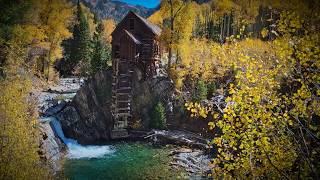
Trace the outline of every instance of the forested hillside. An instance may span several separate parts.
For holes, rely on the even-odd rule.
[[[36,81],[40,81],[44,86],[55,83],[61,76],[91,77],[103,70],[111,70],[111,34],[117,23],[129,10],[133,10],[146,17],[150,14],[149,21],[161,27],[161,59],[159,63],[166,71],[175,88],[171,117],[179,117],[184,124],[204,123],[208,125],[201,133],[210,137],[210,156],[212,160],[208,168],[207,178],[218,179],[320,179],[320,13],[320,3],[316,0],[225,0],[199,1],[171,0],[162,0],[159,9],[155,10],[139,7],[130,7],[122,3],[105,0],[80,3],[67,0],[0,0],[0,163],[0,179],[38,179],[51,178],[50,171],[45,161],[39,158],[39,140],[38,115],[34,100],[31,95]],[[159,102],[152,113],[154,128],[167,129],[165,106]]]
[[[135,6],[124,3],[119,1],[107,0],[94,0],[96,1],[90,0],[83,0],[80,2],[82,2],[90,8],[92,12],[96,13],[99,17],[104,19],[106,18],[110,19],[114,19],[117,23],[118,22],[130,11],[137,13],[143,17],[147,17],[151,15],[156,9],[152,9],[141,6]],[[76,1],[72,0],[74,1],[72,2],[78,2]]]

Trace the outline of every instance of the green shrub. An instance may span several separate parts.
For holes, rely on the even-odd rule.
[[[215,82],[210,82],[207,87],[207,89],[208,95],[207,93],[208,99],[212,98],[214,92],[216,92],[217,88]]]
[[[166,127],[166,121],[165,108],[161,102],[159,101],[154,107],[153,109],[152,116],[151,126],[152,128],[161,129],[165,129]]]
[[[198,101],[198,102],[203,100],[206,99],[207,99],[208,90],[206,84],[202,81],[201,80],[199,81],[198,82],[195,88],[193,95],[193,99],[194,101]]]

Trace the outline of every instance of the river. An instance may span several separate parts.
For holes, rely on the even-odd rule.
[[[118,143],[110,146],[112,150],[112,152],[104,155],[103,157],[95,158],[91,158],[67,159],[64,165],[64,176],[70,179],[84,180],[87,179],[175,179],[179,176],[183,177],[183,173],[176,170],[172,170],[169,166],[171,159],[168,155],[169,153],[169,149],[164,148],[155,148],[146,144],[140,143],[124,143]]]
[[[142,142],[120,142],[107,145],[96,146],[92,145],[85,146],[78,144],[76,140],[70,139],[65,137],[60,124],[58,120],[53,117],[49,117],[50,120],[57,134],[64,142],[67,145],[68,149],[62,172],[58,174],[59,179],[62,177],[69,179],[81,180],[98,179],[173,179],[187,177],[184,171],[170,168],[170,163],[173,159],[169,155],[172,148],[168,147],[155,147]]]

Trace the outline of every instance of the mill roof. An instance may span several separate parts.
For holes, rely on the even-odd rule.
[[[152,31],[152,33],[158,36],[160,36],[161,32],[161,28],[158,26],[152,23],[146,19],[139,15],[134,12],[130,11],[122,20],[117,26],[113,32],[112,34],[118,30],[122,23],[126,20],[128,16],[133,15],[139,19],[148,29]]]
[[[133,34],[126,30],[123,31],[137,44],[141,44],[140,40],[138,40],[138,38],[133,35]]]
[[[152,23],[146,19],[137,14],[133,12],[132,13],[136,16],[149,28],[151,29],[153,33],[159,36],[161,33],[161,28],[158,26]]]

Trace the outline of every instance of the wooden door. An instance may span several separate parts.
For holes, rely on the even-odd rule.
[[[124,74],[127,73],[130,68],[131,64],[133,61],[136,54],[136,46],[135,44],[130,37],[125,34],[121,37],[120,44],[120,55],[121,61],[119,64],[119,72],[120,74]]]

